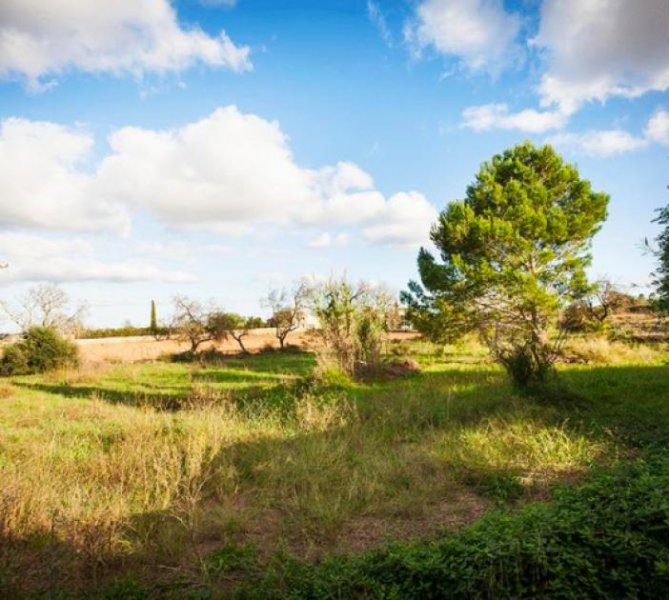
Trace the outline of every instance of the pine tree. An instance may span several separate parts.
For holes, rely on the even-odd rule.
[[[440,262],[424,248],[419,251],[418,264],[422,285],[410,281],[408,292],[403,293],[408,317],[419,330],[441,340],[453,339],[471,331],[478,332],[496,360],[508,371],[515,383],[522,386],[545,378],[557,356],[549,334],[563,305],[589,290],[584,269],[590,264],[590,241],[607,215],[608,195],[592,191],[590,182],[580,178],[577,168],[566,163],[550,146],[537,147],[526,141],[483,164],[473,184],[468,187],[464,200],[450,203],[432,228],[431,237],[440,254]]]
[[[658,211],[658,217],[653,220],[654,223],[664,226],[664,230],[656,237],[657,246],[655,253],[659,261],[659,265],[653,275],[653,282],[655,286],[657,295],[657,307],[663,311],[669,311],[669,205]]]

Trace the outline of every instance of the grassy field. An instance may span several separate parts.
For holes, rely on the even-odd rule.
[[[669,443],[669,369],[666,353],[658,348],[598,345],[575,348],[595,363],[560,366],[560,382],[536,396],[519,395],[478,346],[436,348],[420,342],[401,343],[393,351],[413,356],[424,368],[419,375],[358,384],[329,371],[314,377],[315,357],[307,353],[268,353],[203,365],[155,362],[9,379],[0,384],[0,596],[125,597],[223,597],[237,590],[252,589],[263,573],[296,561],[311,564],[334,554],[355,554],[385,547],[390,542],[440,538],[445,532],[462,531],[489,511],[518,511],[533,503],[546,504],[560,488],[584,486],[593,472],[613,470]]]

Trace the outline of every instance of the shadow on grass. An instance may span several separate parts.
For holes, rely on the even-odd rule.
[[[262,383],[271,384],[277,384],[296,376],[280,373],[269,373],[265,371],[253,371],[247,368],[208,368],[192,373],[192,380],[196,382],[204,382],[224,384],[229,384],[236,387],[240,384],[258,384]]]
[[[296,376],[305,376],[311,373],[316,363],[316,359],[313,353],[290,347],[290,349],[280,350],[271,350],[248,354],[224,354],[216,351],[203,353],[194,358],[190,355],[188,360],[179,360],[179,355],[175,355],[176,362],[195,365],[200,365],[204,368],[229,368],[264,373],[279,373]]]
[[[264,394],[271,400],[272,396],[282,407],[285,403],[283,398],[290,395],[294,380],[311,372],[315,363],[313,355],[301,352],[274,352],[245,356],[225,356],[219,361],[202,365],[193,362],[194,369],[190,373],[189,382],[184,385],[176,385],[172,382],[163,385],[152,381],[149,373],[145,381],[139,380],[141,389],[119,389],[101,382],[96,385],[84,385],[77,383],[46,383],[32,380],[26,381],[16,380],[12,383],[17,387],[72,398],[97,398],[111,404],[121,404],[137,407],[149,407],[158,410],[176,411],[181,409],[206,406],[208,397],[213,405],[223,399],[233,400],[243,406],[259,404]],[[277,393],[272,393],[273,388],[280,388]]]
[[[450,368],[376,385],[321,389],[291,385],[259,386],[238,390],[237,401],[247,414],[273,407],[288,421],[300,419],[300,404],[308,396],[322,401],[307,418],[322,421],[320,429],[311,422],[297,423],[287,437],[261,437],[227,446],[213,462],[232,466],[238,480],[236,493],[241,497],[262,497],[248,509],[254,518],[264,510],[273,518],[255,524],[255,534],[240,530],[236,544],[248,541],[273,545],[273,537],[292,532],[295,539],[312,539],[327,552],[346,524],[385,506],[383,516],[377,521],[390,531],[399,518],[412,519],[431,514],[425,511],[430,502],[441,502],[448,485],[459,485],[502,502],[513,501],[523,494],[520,469],[507,463],[485,464],[485,446],[478,446],[469,453],[434,453],[429,436],[462,432],[461,443],[488,432],[491,421],[524,423],[540,429],[560,425],[567,437],[587,436],[590,441],[611,440],[629,447],[657,445],[669,438],[669,366],[629,366],[621,367],[566,368],[561,374],[562,382],[585,400],[576,407],[555,397],[550,401],[515,395],[499,370]],[[75,541],[47,542],[42,552],[56,561],[59,585],[72,581],[83,583],[83,590],[92,589],[105,579],[99,572],[107,569],[107,578],[118,575],[114,553],[98,555],[98,571],[76,566],[81,550]],[[180,510],[176,502],[164,511],[132,515],[128,520],[128,528],[146,527],[145,536],[160,545],[160,534]],[[12,560],[1,566],[0,577],[20,585],[21,552],[29,562],[34,560],[26,540],[0,539],[0,544],[14,552]],[[86,397],[111,391],[92,387],[19,384],[29,388],[69,396]],[[328,421],[329,409],[343,402],[350,404],[342,419]],[[205,488],[197,507],[203,510],[216,499],[214,490]],[[418,534],[436,535],[439,528],[431,525],[412,528]],[[156,554],[135,557],[150,570]],[[128,392],[115,392],[108,401],[127,402]],[[385,531],[375,537],[365,531],[372,543],[382,543]],[[214,376],[225,379],[226,369],[213,369]],[[248,381],[257,383],[262,371]],[[252,357],[243,362],[258,365]],[[512,451],[524,452],[522,444]],[[40,577],[48,579],[49,568]]]
[[[659,366],[623,366],[585,367],[566,369],[561,372],[561,378],[565,385],[575,390],[586,400],[586,404],[577,412],[580,418],[591,427],[609,434],[624,444],[637,448],[652,446],[664,446],[669,444],[669,364]]]
[[[59,395],[64,397],[89,399],[96,398],[112,404],[122,404],[137,407],[150,407],[159,410],[166,410],[171,411],[178,410],[183,407],[188,398],[186,393],[181,394],[141,391],[116,390],[105,387],[73,385],[65,384],[52,384],[25,382],[15,382],[14,385],[18,387],[51,394]]]

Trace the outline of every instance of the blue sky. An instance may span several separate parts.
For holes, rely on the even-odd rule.
[[[553,143],[595,186],[611,195],[609,219],[594,242],[592,276],[607,276],[622,284],[646,285],[653,263],[640,249],[642,239],[658,231],[650,223],[655,208],[665,204],[669,137],[669,48],[666,6],[664,0],[436,0],[356,1],[186,0],[170,3],[166,0],[69,0],[54,7],[37,0],[6,0],[0,7],[0,253],[9,264],[2,296],[9,299],[42,281],[59,282],[74,299],[88,301],[90,325],[146,322],[150,299],[156,298],[161,316],[167,316],[174,293],[215,299],[227,308],[247,314],[263,312],[258,300],[272,288],[287,285],[298,276],[347,272],[350,277],[382,281],[398,291],[414,276],[417,248],[426,242],[430,224],[449,201],[461,197],[482,161],[523,139]]]

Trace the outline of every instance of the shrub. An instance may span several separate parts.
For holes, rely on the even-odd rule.
[[[311,307],[320,324],[317,334],[323,342],[325,355],[322,359],[325,363],[336,363],[339,369],[348,375],[353,376],[372,374],[380,369],[383,346],[387,343],[388,333],[395,318],[395,304],[392,297],[385,289],[363,282],[356,286],[351,284],[345,276],[340,279],[333,278],[312,288],[309,292]]]
[[[6,348],[0,361],[0,372],[4,375],[19,375],[45,372],[53,369],[70,366],[76,366],[78,362],[78,350],[77,346],[63,337],[53,328],[36,326],[28,329],[23,335],[22,339]]]
[[[23,375],[29,373],[28,361],[25,353],[20,343],[16,343],[5,348],[0,364],[0,370],[3,375]]]

